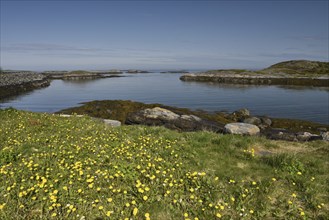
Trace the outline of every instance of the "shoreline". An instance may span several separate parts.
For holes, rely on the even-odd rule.
[[[47,77],[43,76],[42,74],[34,73],[1,73],[0,76],[0,99],[8,98],[8,97],[36,89],[46,87],[50,85],[50,82]]]
[[[232,123],[252,124],[257,126],[260,130],[260,135],[269,139],[295,141],[308,141],[322,139],[321,134],[329,132],[329,125],[300,120],[275,118],[253,115],[246,109],[242,109],[229,113],[218,112],[216,113],[211,113],[203,111],[195,111],[185,108],[172,107],[156,103],[152,104],[148,104],[126,100],[98,100],[85,103],[81,106],[64,109],[55,113],[62,114],[70,114],[87,115],[91,117],[106,119],[117,120],[124,124],[129,125],[140,124],[152,126],[163,126],[173,130],[177,130],[182,132],[189,131],[208,130],[217,133],[225,133],[225,125]]]
[[[207,82],[211,82],[227,84],[237,84],[258,85],[289,85],[304,86],[325,87],[329,87],[329,77],[301,77],[279,76],[271,76],[258,74],[228,74],[219,72],[217,73],[206,73],[190,74],[186,74],[180,77],[180,80],[185,81]]]

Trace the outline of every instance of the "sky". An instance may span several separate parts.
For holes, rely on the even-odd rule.
[[[55,70],[73,70],[80,69],[93,70],[122,69],[188,69],[209,69],[240,68],[255,69],[264,68],[277,62],[288,60],[302,59],[322,61],[329,61],[328,40],[328,0],[284,0],[261,0],[257,1],[245,0],[218,1],[196,0],[192,1],[182,0],[113,1],[97,0],[40,0],[36,1],[26,0],[0,0],[1,5],[0,36],[0,65],[2,69]]]

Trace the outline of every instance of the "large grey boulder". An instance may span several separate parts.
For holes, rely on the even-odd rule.
[[[327,131],[328,132],[323,132],[321,135],[323,140],[328,141],[329,141],[329,132]]]
[[[228,123],[230,124],[226,124],[224,128],[224,132],[230,134],[251,135],[258,135],[260,131],[260,129],[255,125],[244,123]]]
[[[129,125],[137,124],[141,124],[151,126],[163,126],[172,129],[182,131],[187,131],[208,130],[218,132],[222,131],[223,128],[217,123],[207,121],[200,118],[194,115],[180,115],[173,112],[167,109],[162,108],[158,107],[154,107],[156,108],[142,110],[128,114],[127,118],[125,123]]]
[[[103,122],[107,125],[113,127],[117,127],[121,126],[121,122],[116,120],[104,119],[103,118]]]

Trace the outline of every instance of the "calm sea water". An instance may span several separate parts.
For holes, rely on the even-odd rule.
[[[234,111],[240,108],[246,108],[250,109],[252,114],[257,115],[267,115],[271,117],[291,118],[308,120],[325,124],[329,124],[329,88],[323,88],[292,87],[272,86],[256,86],[224,85],[209,83],[185,82],[179,80],[180,74],[170,74],[149,73],[145,74],[127,74],[127,77],[99,79],[93,80],[80,80],[72,81],[54,80],[49,87],[37,90],[9,99],[0,101],[0,108],[11,107],[38,112],[55,112],[65,108],[76,106],[80,103],[95,100],[113,100],[117,99],[138,101],[146,103],[159,103],[172,106],[194,109],[200,109],[208,111]]]

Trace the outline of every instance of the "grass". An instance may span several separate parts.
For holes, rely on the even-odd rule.
[[[276,142],[256,137],[245,137],[204,132],[180,133],[159,127],[127,126],[116,128],[109,127],[88,117],[80,117],[63,118],[55,115],[25,112],[12,109],[0,110],[0,219],[226,219],[327,219],[329,210],[328,143],[320,141],[309,143]]]
[[[307,77],[328,76],[329,72],[329,62],[307,61],[309,60],[290,60],[292,61],[287,61],[278,63],[273,65],[268,68],[263,70],[265,73],[282,72],[292,75],[303,76]]]

